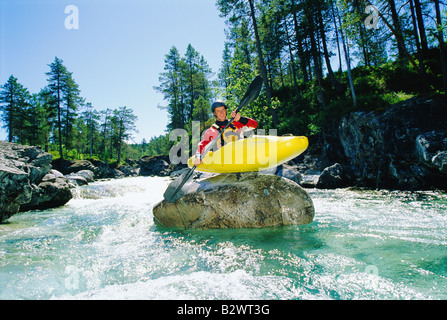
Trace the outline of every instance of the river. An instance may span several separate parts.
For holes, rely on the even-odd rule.
[[[63,207],[49,210],[20,213],[10,218],[6,224],[0,225],[0,299],[337,299],[447,299],[447,194],[435,192],[362,191],[345,189],[331,190],[307,189],[313,200],[316,212],[314,221],[307,225],[257,229],[215,230],[191,230],[169,229],[154,224],[151,208],[160,200],[169,180],[161,177],[137,177],[91,183],[78,189],[78,195]]]

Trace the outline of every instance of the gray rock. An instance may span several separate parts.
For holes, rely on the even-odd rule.
[[[316,188],[320,175],[321,174],[303,174],[301,177],[300,186],[304,187],[305,188]]]
[[[125,177],[132,176],[137,176],[139,172],[139,170],[137,171],[131,166],[119,166],[117,169],[123,173]]]
[[[441,151],[443,152],[439,152],[432,158],[432,162],[437,168],[438,166],[439,171],[445,174],[447,174],[447,151]]]
[[[223,174],[195,182],[189,185],[188,193],[182,198],[173,203],[169,203],[164,200],[157,204],[153,209],[154,220],[162,226],[201,229],[224,228],[256,228],[296,224],[295,225],[311,223],[314,216],[314,207],[311,199],[305,190],[293,181],[274,175],[262,175],[255,173],[246,173],[244,174]]]
[[[72,194],[68,183],[68,179],[64,177],[56,177],[52,174],[48,174],[52,177],[45,178],[49,175],[46,175],[42,181],[32,193],[32,197],[30,202],[24,204],[20,207],[20,211],[37,210],[42,210],[51,208],[55,208],[61,206],[65,204],[72,198]]]
[[[94,173],[94,172],[98,170],[98,168],[93,165],[90,161],[86,160],[75,160],[66,170],[65,168],[65,173],[68,174],[72,173],[76,173],[83,170],[88,170]]]
[[[172,171],[168,162],[168,158],[165,156],[157,156],[151,157],[147,156],[143,156],[139,161],[140,170],[139,174],[142,176],[153,176],[151,175],[160,176],[169,176]]]
[[[343,177],[343,170],[342,166],[338,163],[335,164],[324,169],[320,176],[316,185],[317,188],[324,189],[332,189],[344,187],[345,185]]]
[[[95,179],[95,174],[90,170],[82,170],[77,172],[76,171],[76,175],[82,177],[88,182],[93,182]]]
[[[75,174],[70,174],[72,175],[67,175],[66,177],[71,185],[74,187],[79,186],[88,185],[88,181],[83,177]]]
[[[301,183],[302,179],[302,177],[295,166],[291,166],[286,164],[283,164],[276,174],[281,177],[283,177],[293,181],[299,184]]]
[[[414,98],[391,106],[383,112],[355,112],[343,117],[338,128],[339,143],[344,155],[333,162],[342,163],[344,168],[349,167],[354,175],[351,181],[356,181],[357,185],[365,187],[412,190],[440,188],[447,189],[447,182],[445,154],[447,150],[447,98],[440,96],[435,96],[431,98],[423,97]]]
[[[417,136],[415,146],[415,153],[420,162],[426,166],[430,168],[434,168],[438,169],[441,173],[447,173],[447,132],[441,132],[431,131]]]
[[[0,223],[7,219],[18,212],[43,207],[53,207],[63,205],[71,199],[71,193],[65,179],[60,177],[60,173],[51,170],[51,164],[52,158],[51,154],[43,152],[40,147],[20,145],[8,142],[0,141]]]

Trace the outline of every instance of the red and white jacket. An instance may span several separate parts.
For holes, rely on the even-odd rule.
[[[256,129],[258,124],[256,120],[250,118],[242,117],[237,121],[233,121],[223,133],[221,137],[216,144],[218,148],[227,143],[238,140],[243,138],[242,128],[246,127],[252,129]],[[204,137],[199,143],[197,151],[196,156],[197,157],[205,151],[206,147],[212,140],[216,139],[218,135],[228,123],[229,120],[221,121],[217,121],[205,132]]]

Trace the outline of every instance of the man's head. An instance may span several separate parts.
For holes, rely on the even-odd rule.
[[[226,115],[227,107],[223,102],[217,101],[212,104],[211,109],[213,114],[219,122],[220,121],[225,121],[226,119]]]

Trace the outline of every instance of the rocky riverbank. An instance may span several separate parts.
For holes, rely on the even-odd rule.
[[[17,144],[0,141],[0,223],[4,221],[17,212],[36,209],[46,209],[60,206],[68,202],[72,197],[68,179],[58,172],[52,169],[52,155],[44,152],[38,147],[17,145]]]
[[[301,156],[274,169],[270,173],[294,181],[303,188],[328,188],[361,187],[378,189],[422,190],[433,189],[447,190],[447,98],[442,95],[422,98],[414,98],[392,106],[381,112],[357,112],[349,114],[333,124],[324,137],[324,143],[319,144],[311,140],[309,149]],[[23,146],[12,143],[0,142],[0,223],[19,211],[57,207],[69,201],[72,196],[70,190],[99,179],[119,178],[129,176],[176,176],[186,167],[170,165],[168,156],[144,157],[137,161],[129,161],[129,165],[114,168],[101,161],[88,160],[66,161],[52,161],[52,155],[42,151],[39,147]],[[196,173],[196,177],[203,177],[202,173]]]
[[[330,165],[328,169],[328,176],[334,176],[329,181],[334,187],[353,186],[384,189],[417,190],[436,189],[447,190],[447,96],[431,96],[414,98],[391,106],[382,112],[357,112],[346,115],[341,121],[335,124],[331,135],[327,135],[327,144],[323,149],[324,158]],[[340,164],[337,168],[332,167],[336,163]]]
[[[144,157],[138,161],[128,161],[129,165],[114,168],[101,161],[91,160],[76,160],[72,161],[59,159],[54,161],[52,155],[43,151],[40,147],[22,145],[0,141],[0,224],[16,213],[36,209],[40,210],[63,206],[73,197],[72,192],[76,187],[88,184],[96,180],[121,178],[129,176],[148,176],[153,175],[166,176],[172,173],[176,168],[167,163],[169,157]]]

